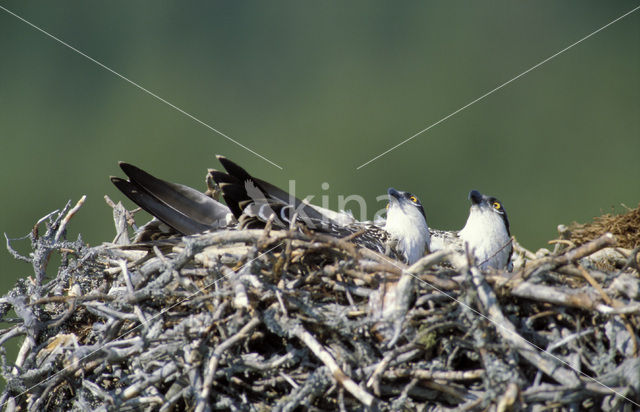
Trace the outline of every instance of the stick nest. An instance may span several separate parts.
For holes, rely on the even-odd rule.
[[[115,242],[89,248],[81,239],[65,241],[65,227],[82,202],[41,219],[30,235],[33,250],[28,257],[20,256],[6,240],[11,254],[32,264],[35,275],[21,280],[0,301],[2,320],[10,326],[0,330],[2,376],[7,381],[0,402],[6,410],[196,410],[285,410],[516,410],[540,408],[568,409],[635,410],[640,406],[640,366],[637,335],[640,328],[639,249],[616,248],[616,236],[594,230],[579,247],[567,239],[557,239],[554,251],[530,252],[515,243],[515,271],[481,273],[466,257],[443,251],[431,254],[409,267],[339,239],[297,231],[231,230],[147,244],[128,245],[127,226],[128,214],[120,204],[113,208],[118,235]],[[4,347],[14,344],[19,337],[21,347],[16,359],[8,360]],[[60,257],[56,272],[48,277],[45,270],[52,255]],[[638,233],[638,208],[633,228]]]
[[[637,208],[633,209],[625,207],[626,213],[617,215],[613,214],[604,214],[593,219],[593,222],[582,224],[575,222],[571,224],[569,228],[571,239],[577,245],[583,244],[596,238],[605,232],[609,232],[616,236],[618,242],[618,246],[632,249],[640,246],[640,204]]]

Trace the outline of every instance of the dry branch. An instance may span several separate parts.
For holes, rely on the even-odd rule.
[[[65,229],[83,201],[43,217],[28,237],[34,251],[23,257],[11,247],[16,241],[5,236],[10,253],[32,265],[34,276],[20,281],[0,301],[5,329],[0,330],[2,348],[22,337],[18,358],[9,360],[3,351],[0,371],[7,382],[0,403],[7,410],[253,410],[410,410],[455,409],[460,410],[577,409],[634,410],[640,407],[640,362],[636,356],[640,314],[639,250],[613,248],[615,237],[603,232],[579,242],[565,229],[553,252],[532,253],[513,241],[517,264],[513,273],[497,272],[484,273],[468,265],[468,257],[447,251],[430,254],[409,267],[377,253],[360,249],[347,240],[292,230],[227,230],[203,235],[131,244],[126,229],[132,224],[132,214],[112,202],[117,235],[114,242],[94,247],[65,239]],[[53,253],[62,257],[54,277],[47,278],[45,269]]]

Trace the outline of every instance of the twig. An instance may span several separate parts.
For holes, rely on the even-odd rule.
[[[12,247],[11,242],[13,240],[17,240],[15,239],[11,239],[6,235],[8,234],[4,233],[4,236],[6,240],[6,247],[9,252],[15,259],[23,261],[28,263],[32,263],[32,259],[21,255]]]
[[[64,232],[68,223],[71,219],[83,205],[86,199],[86,195],[83,195],[73,208],[69,210],[65,217],[62,220],[54,238],[54,242],[58,242],[60,238]]]
[[[350,378],[342,371],[333,358],[314,337],[299,324],[294,323],[290,329],[291,333],[297,337],[328,367],[330,372],[334,379],[363,404],[369,408],[373,407],[375,399],[373,396],[361,388]]]
[[[538,349],[519,335],[516,331],[514,326],[503,314],[497,304],[497,300],[493,292],[484,279],[480,271],[476,267],[470,268],[472,280],[477,289],[479,298],[488,315],[488,317],[496,327],[496,331],[520,353],[520,355],[553,379],[563,384],[576,385],[580,382],[573,373],[561,367],[556,359],[538,354]]]
[[[610,233],[606,233],[598,238],[574,249],[572,249],[559,256],[554,256],[542,258],[536,261],[535,264],[532,264],[523,272],[522,277],[526,280],[530,275],[543,268],[550,270],[572,263],[580,259],[606,247],[614,246],[617,243],[615,237]]]
[[[196,412],[203,412],[210,393],[211,387],[220,358],[223,353],[232,346],[236,344],[241,340],[246,338],[251,331],[261,323],[260,318],[254,317],[239,331],[216,347],[208,363],[207,369],[204,376],[204,380],[196,406]]]
[[[597,282],[581,265],[577,265],[578,268],[583,276],[589,283],[593,287],[597,290],[603,300],[609,305],[615,307],[619,307],[618,302],[614,302],[606,293],[603,289]],[[631,338],[633,349],[634,356],[638,358],[638,344],[635,332],[629,321],[629,320],[625,314],[619,314]]]

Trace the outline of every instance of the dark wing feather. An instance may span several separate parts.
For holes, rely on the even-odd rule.
[[[365,224],[342,225],[333,221],[295,197],[283,190],[265,181],[253,177],[244,169],[225,157],[217,156],[221,163],[227,172],[212,171],[212,176],[215,182],[220,186],[224,199],[240,223],[242,227],[255,228],[264,227],[265,222],[273,215],[273,225],[277,228],[287,228],[295,213],[297,213],[297,221],[315,231],[328,234],[337,237],[345,237],[363,230],[365,232],[356,236],[351,240],[356,244],[381,253],[389,252],[387,245],[388,233],[378,226]]]
[[[111,177],[112,183],[123,193],[130,199],[149,213],[173,228],[183,234],[192,234],[208,230],[211,227],[199,223],[185,216],[181,213],[161,202],[156,198],[142,189],[138,186],[126,180],[115,177]]]
[[[213,170],[209,172],[214,181],[220,188],[222,192],[222,195],[226,203],[230,210],[237,219],[242,215],[242,209],[238,203],[246,199],[244,185],[240,180],[224,172]]]
[[[300,218],[309,226],[314,226],[318,222],[329,220],[323,215],[315,209],[307,205],[298,198],[270,183],[252,176],[243,168],[234,162],[222,156],[216,156],[227,172],[227,178],[218,174],[223,172],[215,172],[214,179],[219,185],[223,191],[223,197],[233,211],[237,219],[249,200],[258,200],[251,196],[248,196],[246,188],[246,182],[251,182],[261,193],[262,198],[266,201],[278,203],[285,205],[293,205]],[[234,187],[228,187],[225,194],[224,183],[232,183]],[[231,206],[230,202],[238,206],[238,210]],[[234,178],[233,182],[228,182]]]
[[[131,164],[121,162],[120,166],[130,180],[111,177],[112,182],[128,197],[146,211],[182,234],[194,234],[224,226],[229,209],[225,206],[202,193],[187,186],[162,180],[155,177]]]
[[[394,249],[388,233],[380,227],[369,223],[356,223],[358,224],[343,225],[329,224],[324,226],[321,232],[329,234],[336,237],[341,238],[349,236],[359,232],[364,232],[352,238],[350,242],[382,254],[388,254],[392,257],[397,259],[401,257],[396,253]]]

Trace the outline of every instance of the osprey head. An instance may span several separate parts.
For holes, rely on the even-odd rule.
[[[424,255],[429,246],[430,234],[427,224],[424,209],[418,198],[414,195],[408,192],[399,191],[393,188],[388,188],[389,201],[385,229],[397,243],[397,248],[404,256],[408,264],[412,264]]]
[[[465,226],[459,233],[460,238],[467,244],[477,263],[483,269],[490,267],[501,269],[508,268],[512,250],[509,225],[507,214],[502,204],[498,199],[484,195],[473,189],[469,194],[469,198],[472,204],[470,208],[469,216]]]

